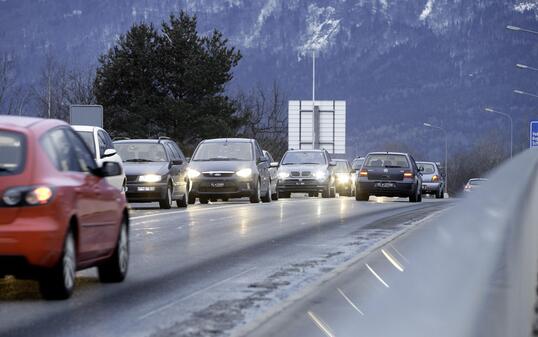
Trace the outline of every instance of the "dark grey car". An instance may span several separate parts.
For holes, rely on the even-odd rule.
[[[265,202],[270,202],[272,193],[269,168],[270,164],[257,142],[253,139],[234,138],[226,139],[218,139],[204,140],[196,148],[188,167],[188,176],[192,184],[189,196],[189,203],[193,204],[198,197],[201,203],[206,204],[210,200],[249,197],[252,203]]]
[[[126,196],[129,202],[159,202],[161,208],[169,209],[175,199],[178,207],[187,207],[188,193],[187,162],[181,150],[173,140],[165,137],[157,139],[145,139],[119,140],[114,142],[115,148],[122,159],[127,181]]]
[[[332,161],[328,152],[324,150],[288,150],[282,158],[278,171],[278,188],[279,197],[284,198],[289,198],[292,193],[308,193],[310,197],[318,196],[320,192],[324,198],[335,197],[336,193],[334,167],[336,163]]]

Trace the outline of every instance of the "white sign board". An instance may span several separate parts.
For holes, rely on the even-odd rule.
[[[316,148],[325,149],[332,154],[345,154],[346,146],[346,101],[315,101],[315,113],[313,113],[313,106],[312,101],[289,101],[288,116],[288,145],[289,149],[311,149]],[[315,123],[319,119],[319,126]]]
[[[103,107],[100,105],[70,105],[70,125],[83,125],[90,126],[103,127]]]

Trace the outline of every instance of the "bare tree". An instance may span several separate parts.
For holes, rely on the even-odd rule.
[[[96,99],[93,88],[95,77],[95,69],[91,67],[86,70],[72,69],[68,72],[67,77],[68,82],[67,89],[67,101],[71,104],[96,104]]]
[[[269,91],[267,91],[259,85],[247,94],[241,94],[237,97],[236,101],[239,114],[246,120],[241,132],[244,136],[257,139],[261,146],[277,158],[283,155],[287,148],[287,119],[286,98],[275,81]]]
[[[8,94],[9,89],[13,86],[14,82],[13,72],[14,68],[14,61],[13,57],[7,54],[2,54],[0,57],[0,109],[3,108]]]

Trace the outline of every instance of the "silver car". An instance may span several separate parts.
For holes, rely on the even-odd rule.
[[[445,181],[443,176],[440,171],[438,164],[434,162],[417,162],[417,165],[422,172],[422,193],[427,194],[434,195],[438,199],[444,198],[445,185]]]

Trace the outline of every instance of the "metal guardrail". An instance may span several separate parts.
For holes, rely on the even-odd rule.
[[[538,278],[538,150],[527,150],[491,173],[487,183],[438,217],[431,223],[419,228],[394,245],[404,245],[405,260],[400,257],[401,269],[393,268],[382,256],[388,252],[376,252],[365,261],[370,264],[355,265],[322,286],[299,303],[294,304],[285,315],[276,316],[264,325],[281,336],[289,336],[304,328],[306,335],[313,324],[304,313],[321,313],[319,320],[326,323],[313,322],[323,331],[316,331],[331,336],[465,337],[469,336],[528,337],[533,335]],[[366,268],[377,270],[376,277],[383,278],[384,285],[375,281]],[[336,290],[347,292],[346,301],[341,299]],[[347,302],[362,310],[360,316]],[[302,317],[301,323],[297,323],[297,317]]]

